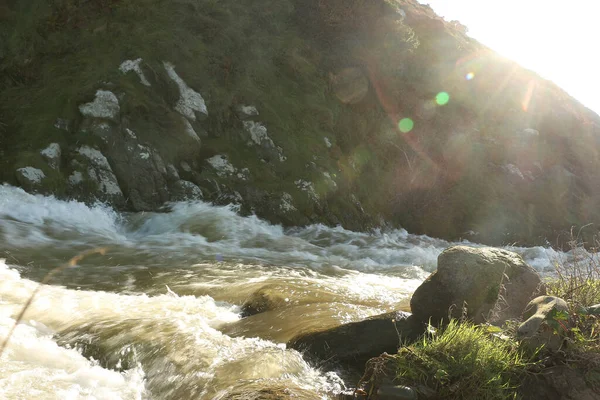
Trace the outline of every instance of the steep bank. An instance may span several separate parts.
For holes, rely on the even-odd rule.
[[[165,201],[200,198],[218,204],[240,203],[242,213],[253,213],[270,221],[292,226],[319,222],[361,231],[386,222],[417,232],[445,238],[467,237],[485,243],[554,241],[559,232],[600,220],[597,141],[600,134],[600,119],[553,84],[499,56],[467,36],[460,24],[446,22],[415,1],[323,1],[263,0],[251,3],[204,0],[138,0],[132,3],[116,0],[56,0],[26,2],[6,1],[0,4],[0,179],[33,191],[90,201],[98,198],[124,210],[158,210]]]

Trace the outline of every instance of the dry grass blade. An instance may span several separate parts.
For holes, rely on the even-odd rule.
[[[68,268],[75,267],[78,263],[80,261],[86,257],[93,254],[98,254],[102,255],[106,254],[107,248],[95,248],[83,252],[73,257],[65,264],[50,271],[38,285],[32,293],[16,319],[14,324],[5,339],[0,348],[0,357],[1,357],[12,335],[28,309],[32,303],[35,297],[42,287],[46,284],[57,274]]]

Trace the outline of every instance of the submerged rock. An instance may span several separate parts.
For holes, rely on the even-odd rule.
[[[411,300],[411,310],[419,321],[426,323],[430,320],[434,325],[443,320],[448,320],[448,316],[458,318],[463,315],[463,307],[466,307],[466,316],[476,323],[490,322],[500,324],[508,319],[518,319],[526,304],[543,290],[540,276],[533,268],[526,264],[518,254],[505,250],[493,248],[476,248],[464,246],[454,246],[443,251],[438,258],[437,271],[430,275],[422,285],[417,288]]]
[[[529,347],[534,350],[541,346],[550,351],[556,351],[562,346],[570,325],[568,304],[563,299],[552,296],[539,296],[528,303],[523,312],[523,318],[525,321],[519,325],[517,332],[517,337]]]
[[[402,343],[416,340],[423,332],[420,322],[408,313],[397,311],[372,317],[362,321],[346,324],[323,331],[299,335],[288,342],[288,347],[304,352],[311,358],[331,364],[337,364],[362,370],[366,361],[383,353],[395,353]]]
[[[281,290],[268,286],[266,286],[251,294],[251,295],[244,303],[241,308],[242,312],[242,317],[245,317],[272,310],[289,305],[289,300]]]

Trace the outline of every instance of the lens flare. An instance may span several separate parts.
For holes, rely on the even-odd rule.
[[[446,92],[441,92],[437,94],[435,100],[437,104],[441,106],[447,104],[449,101],[450,97],[448,93]]]
[[[467,73],[465,77],[467,81],[468,80],[472,80],[474,78],[475,74],[472,72],[468,72],[470,73]]]
[[[414,127],[414,123],[412,119],[408,118],[403,118],[398,124],[398,126],[401,132],[406,133],[410,132],[413,128]]]

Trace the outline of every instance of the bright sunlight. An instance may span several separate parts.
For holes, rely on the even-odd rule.
[[[515,0],[491,1],[469,0],[425,0],[420,2],[430,5],[438,15],[442,16],[447,20],[457,20],[468,27],[468,35],[476,39],[501,54],[536,72],[554,82],[595,112],[600,113],[600,79],[597,74],[600,69],[600,59],[597,54],[597,26],[600,15],[600,2],[585,0],[575,0],[568,2],[540,0]]]

